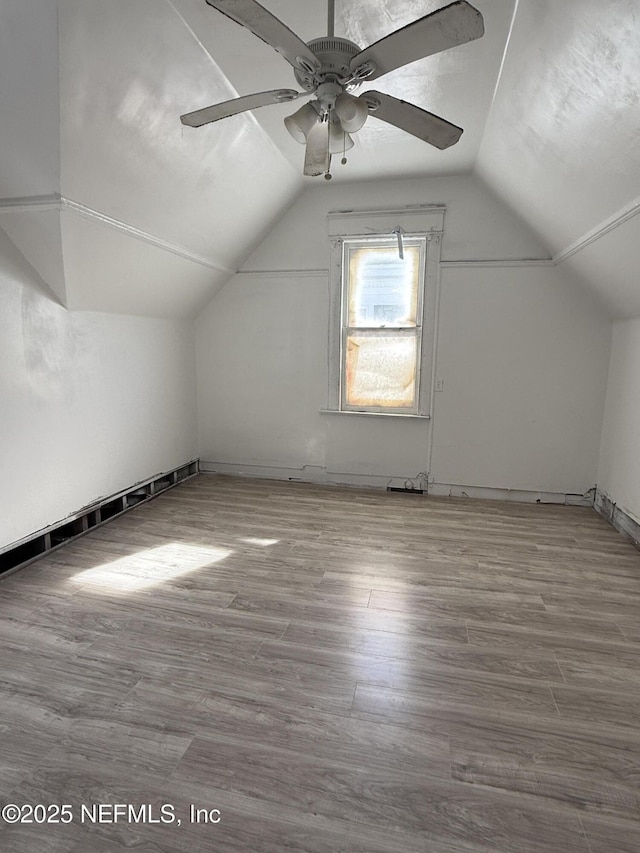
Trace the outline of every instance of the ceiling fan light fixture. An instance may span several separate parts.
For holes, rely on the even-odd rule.
[[[346,92],[342,92],[335,100],[335,112],[344,131],[351,133],[359,131],[364,125],[368,116],[368,107],[366,101],[359,97],[354,96]]]
[[[329,127],[329,150],[330,154],[337,154],[342,153],[354,147],[354,141],[350,135],[342,129],[340,122],[332,121]]]
[[[313,102],[308,102],[299,109],[293,114],[284,119],[285,126],[292,137],[298,142],[302,144],[306,143],[309,132],[319,119],[319,114]]]

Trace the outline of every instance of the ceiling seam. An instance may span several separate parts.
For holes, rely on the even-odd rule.
[[[213,57],[204,44],[200,39],[197,34],[178,10],[172,1],[173,0],[166,0],[167,3],[179,19],[213,66],[224,78],[227,82],[232,90],[235,96],[239,94],[231,84],[227,77],[216,62]]]
[[[216,61],[213,56],[181,13],[176,7],[173,0],[166,0],[167,3],[195,41],[200,48],[205,54],[216,71],[221,75],[228,85],[232,93],[231,97],[235,98],[241,95],[231,82],[229,78]],[[255,116],[252,110],[242,114],[243,118],[253,123],[254,127],[265,137],[273,152],[289,166],[293,169],[291,165],[271,136],[263,127]]]
[[[495,85],[487,114],[487,119],[492,111],[499,87],[501,82],[507,55],[514,27],[517,15],[520,0],[515,0],[513,12],[501,61]]]
[[[508,51],[514,28],[518,11],[520,0],[515,0],[513,11],[505,44],[493,92],[485,118],[483,132],[478,149],[476,160],[480,158],[485,133],[493,111],[498,92],[502,79]]]

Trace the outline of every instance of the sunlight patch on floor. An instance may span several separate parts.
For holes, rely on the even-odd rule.
[[[274,539],[255,537],[243,537],[241,541],[248,544],[261,546],[262,547],[266,547],[274,545],[280,541],[278,539]]]
[[[233,551],[223,548],[211,548],[174,542],[145,550],[90,568],[75,575],[70,580],[80,586],[90,587],[110,592],[121,592],[126,593],[149,589],[185,575],[227,558]]]

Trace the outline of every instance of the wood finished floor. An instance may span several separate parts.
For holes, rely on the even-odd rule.
[[[640,842],[640,554],[591,510],[434,498],[202,475],[0,581],[0,802],[72,804],[72,825],[0,825],[0,849],[8,853],[211,853],[219,851],[341,853],[639,853]],[[175,806],[181,827],[123,822],[94,826],[80,823],[80,804],[125,803]],[[217,826],[189,823],[191,804],[222,813]]]

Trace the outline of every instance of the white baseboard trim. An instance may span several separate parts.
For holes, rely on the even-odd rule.
[[[617,505],[613,498],[602,489],[596,488],[594,507],[598,513],[610,523],[617,531],[630,540],[636,547],[640,548],[640,521],[638,520],[624,508]]]
[[[218,462],[200,460],[200,472],[251,478],[282,480],[319,484],[377,488],[382,489],[423,490],[425,495],[459,497],[531,503],[546,503],[589,507],[593,507],[593,490],[583,494],[544,492],[437,483],[427,483],[424,476],[390,476],[331,471],[321,466],[287,467],[280,466]]]

